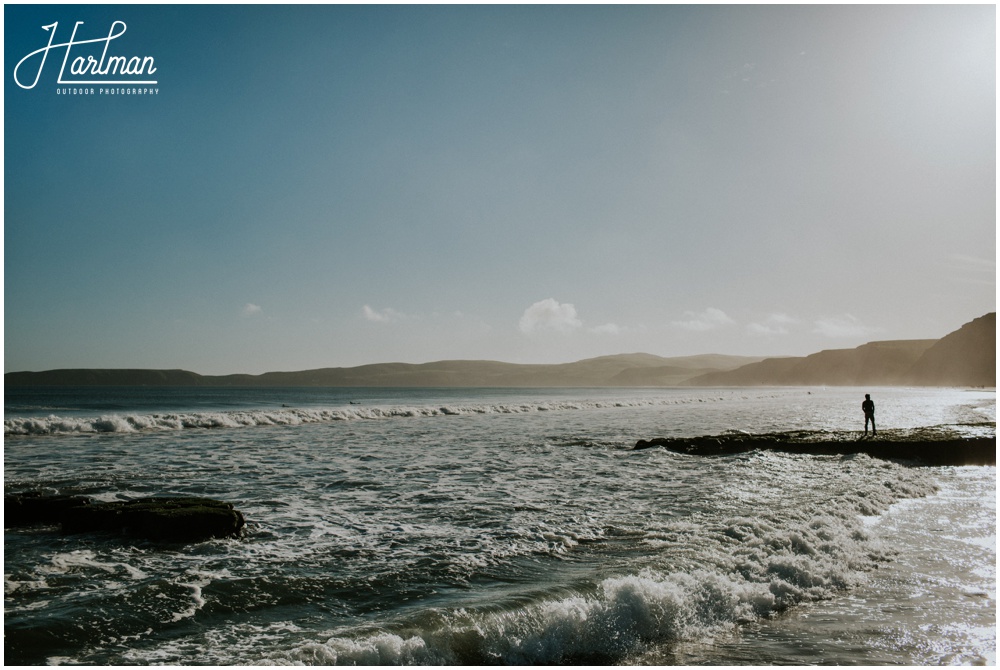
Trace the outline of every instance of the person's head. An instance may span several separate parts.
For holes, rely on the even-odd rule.
[[[870,394],[865,394],[865,398],[868,399],[870,399]]]

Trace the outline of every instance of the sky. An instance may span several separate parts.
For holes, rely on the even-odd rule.
[[[614,353],[801,355],[880,339],[939,338],[996,306],[996,11],[994,6],[715,6],[364,6],[4,6],[4,371],[68,368],[182,368],[207,375],[454,359],[554,364]],[[108,73],[90,73],[94,94],[65,96],[77,56],[99,59],[105,55],[154,59],[146,70],[119,76],[156,85],[108,85]],[[67,41],[79,20],[75,40],[104,40],[37,51]],[[145,94],[101,94],[103,88],[153,89]]]

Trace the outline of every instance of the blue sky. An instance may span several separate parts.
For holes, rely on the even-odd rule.
[[[882,339],[938,337],[995,308],[996,204],[995,8],[991,6],[162,6],[5,6],[4,371],[81,367],[181,368],[211,374],[461,358],[556,363],[611,353],[798,355]],[[57,22],[56,44],[81,20],[77,39],[106,37],[114,20],[126,23],[127,33],[108,44],[109,54],[155,57],[157,95],[57,95],[62,49],[53,49],[34,89],[20,88],[12,77],[15,64],[49,40],[41,26]]]

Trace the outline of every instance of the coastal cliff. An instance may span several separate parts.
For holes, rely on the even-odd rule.
[[[989,313],[970,322],[939,340],[904,340],[871,342],[852,349],[828,350],[803,357],[770,358],[729,371],[716,371],[688,379],[684,384],[694,386],[741,386],[762,385],[785,386],[839,385],[852,386],[887,386],[892,385],[993,387],[996,379],[996,348],[995,313]]]

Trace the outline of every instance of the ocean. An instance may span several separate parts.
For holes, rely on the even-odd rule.
[[[116,535],[63,535],[51,528],[5,529],[5,664],[216,665],[360,664],[891,665],[996,664],[996,467],[926,467],[859,456],[812,456],[763,452],[713,457],[681,455],[660,448],[632,451],[637,439],[747,432],[862,429],[861,399],[871,392],[880,429],[946,425],[962,433],[995,432],[995,393],[991,390],[889,388],[631,389],[428,389],[12,388],[5,391],[4,481],[7,494],[29,490],[81,494],[102,502],[160,495],[202,495],[231,502],[248,520],[245,537],[187,544],[157,543]]]

